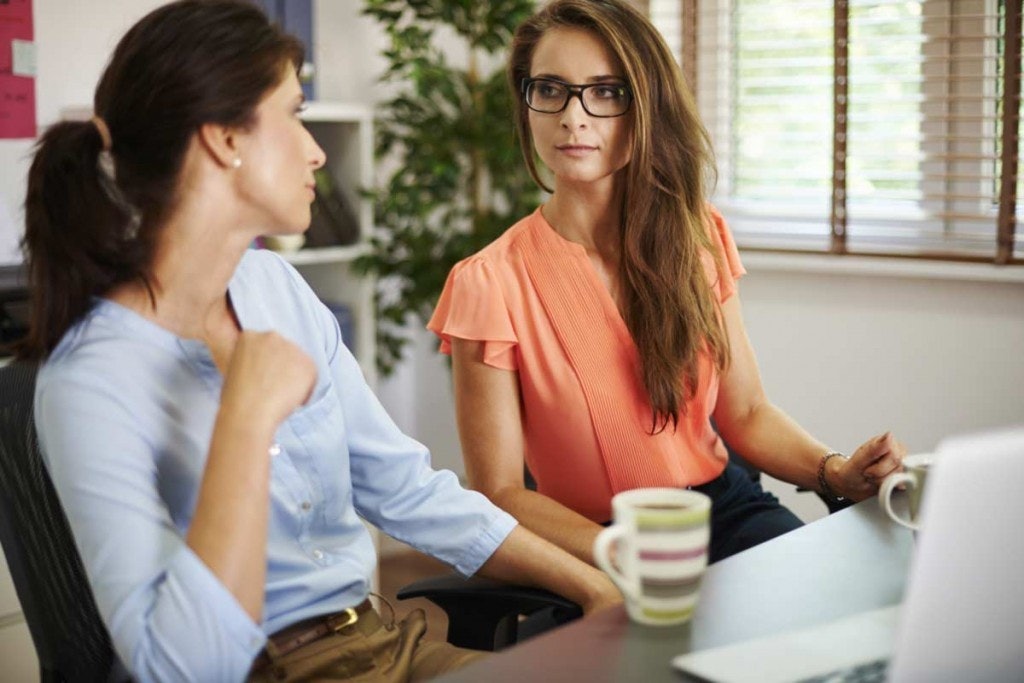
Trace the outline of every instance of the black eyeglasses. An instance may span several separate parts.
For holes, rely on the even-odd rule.
[[[608,118],[621,116],[628,111],[633,98],[629,86],[623,83],[597,83],[582,85],[571,84],[549,78],[525,78],[522,82],[522,90],[527,106],[534,111],[553,114],[562,112],[567,106],[571,97],[578,97],[587,114],[595,117]]]

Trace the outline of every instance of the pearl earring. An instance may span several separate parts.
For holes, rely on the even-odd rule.
[[[240,168],[242,164],[242,160],[238,157],[236,157],[232,160],[231,164],[232,168],[236,169]]]

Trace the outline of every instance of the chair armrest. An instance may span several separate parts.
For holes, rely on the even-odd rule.
[[[465,578],[459,575],[453,574],[417,581],[402,588],[397,594],[399,600],[420,597],[426,598],[444,610],[449,618],[448,642],[456,646],[480,650],[497,650],[516,642],[518,621],[521,615],[528,615],[545,608],[552,608],[560,612],[561,621],[566,621],[582,615],[582,610],[577,604],[558,595],[542,589],[520,586],[480,577]]]

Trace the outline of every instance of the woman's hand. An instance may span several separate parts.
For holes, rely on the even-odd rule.
[[[836,494],[857,501],[876,495],[880,484],[889,474],[902,470],[902,461],[906,453],[905,447],[889,431],[869,440],[859,447],[849,459],[831,458],[827,464],[831,472],[826,472],[827,481]]]
[[[222,408],[237,411],[250,420],[264,419],[276,428],[291,412],[308,400],[316,383],[316,367],[311,358],[299,347],[275,332],[261,332],[243,331],[238,338],[226,373],[221,399]]]

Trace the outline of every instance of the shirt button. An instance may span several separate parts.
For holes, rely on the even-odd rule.
[[[301,508],[303,511],[307,511],[311,509],[311,504],[309,501],[305,501],[301,503]]]
[[[323,560],[324,556],[323,550],[319,549],[314,549],[312,552],[313,557],[317,560]]]
[[[279,455],[281,451],[281,447],[278,443],[274,443],[269,447],[268,452],[271,457]]]

